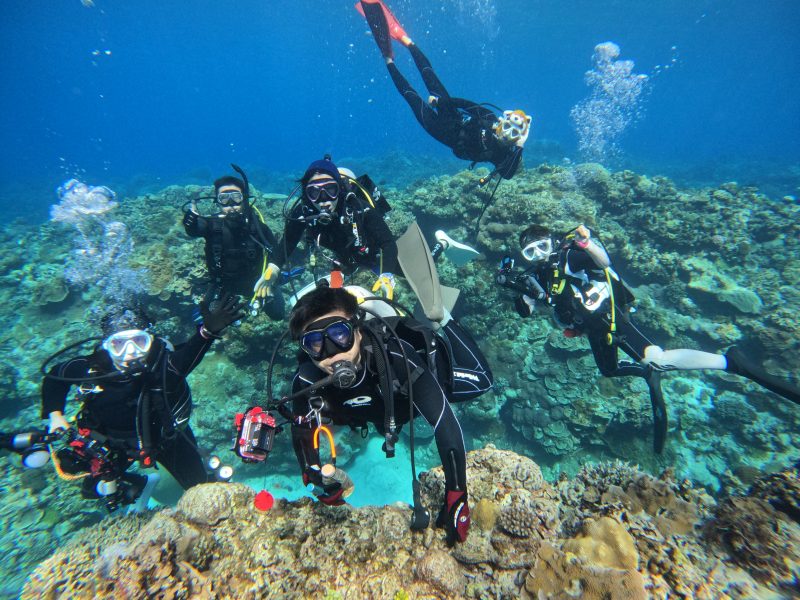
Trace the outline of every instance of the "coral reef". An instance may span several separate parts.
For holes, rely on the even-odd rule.
[[[746,563],[758,580],[742,572],[731,574],[722,561],[741,561],[735,550],[706,546],[691,532],[701,524],[713,500],[672,481],[668,476],[656,480],[622,463],[607,463],[586,469],[574,480],[563,479],[556,487],[543,481],[538,466],[527,458],[489,446],[467,454],[472,502],[482,511],[501,512],[495,523],[480,517],[481,527],[473,527],[466,543],[447,549],[442,531],[429,529],[417,534],[409,529],[409,510],[401,506],[367,507],[327,507],[305,499],[291,503],[280,499],[267,514],[253,508],[254,491],[240,484],[207,484],[188,490],[176,507],[147,515],[104,520],[90,531],[76,537],[38,567],[25,586],[21,598],[207,597],[211,598],[306,597],[366,598],[485,598],[490,597],[555,598],[748,598],[789,590],[790,579],[773,563]],[[691,529],[681,532],[664,528],[657,516],[675,511],[679,500],[692,508]],[[442,499],[437,493],[444,474],[439,466],[423,478],[425,504],[432,508]],[[728,518],[737,518],[721,505],[716,517],[704,523],[711,536],[729,532]],[[522,537],[505,532],[503,523],[512,523]],[[627,492],[609,495],[607,491],[627,484]],[[567,523],[574,520],[581,525],[573,533]],[[537,511],[522,508],[524,497]]]
[[[214,523],[215,491],[208,491],[209,514],[175,512],[168,527],[182,527],[174,540],[146,551],[152,568],[144,579],[178,581],[177,595],[212,584],[215,594],[229,584],[215,581],[214,532],[244,515],[258,523],[282,523],[275,552],[262,557],[277,582],[285,558],[310,566],[316,558],[295,549],[314,546],[291,519],[323,519],[308,531],[327,536],[331,526],[367,553],[356,520],[385,524],[407,543],[397,556],[415,565],[431,549],[450,554],[460,566],[463,581],[449,572],[448,561],[433,551],[426,561],[430,582],[360,572],[369,589],[389,597],[396,593],[446,595],[457,587],[464,596],[521,594],[533,566],[569,574],[593,567],[570,565],[576,555],[563,549],[566,540],[580,537],[588,518],[610,517],[624,526],[635,542],[645,588],[651,596],[708,597],[709,587],[737,580],[738,590],[758,589],[746,568],[719,564],[705,545],[734,566],[731,539],[711,533],[698,542],[698,524],[710,519],[713,504],[703,491],[719,498],[753,487],[765,523],[780,513],[797,520],[797,474],[781,470],[800,458],[796,435],[800,422],[797,407],[735,375],[716,373],[666,373],[663,381],[670,419],[667,449],[661,457],[651,454],[652,414],[643,381],[600,378],[584,338],[566,339],[544,314],[521,321],[513,310],[511,297],[494,285],[495,267],[503,254],[515,255],[518,232],[534,221],[563,232],[583,221],[595,230],[638,299],[635,318],[643,332],[664,348],[685,347],[721,352],[733,343],[744,346],[776,375],[795,376],[800,370],[800,294],[793,283],[800,275],[800,207],[794,199],[771,199],[753,188],[732,182],[696,189],[682,188],[665,177],[609,170],[596,163],[532,166],[500,186],[475,235],[475,221],[491,191],[477,185],[478,171],[415,180],[401,190],[390,173],[372,173],[394,206],[387,223],[398,234],[415,218],[429,234],[439,228],[483,251],[477,260],[458,268],[445,257],[438,263],[442,282],[462,289],[457,315],[481,344],[494,370],[496,390],[473,402],[456,405],[468,448],[492,444],[515,452],[470,455],[470,494],[474,523],[468,543],[449,551],[432,531],[424,533],[425,552],[408,553],[417,538],[405,532],[405,513],[394,508],[334,513],[306,504],[277,503],[268,520],[238,509]],[[108,302],[98,287],[70,287],[64,258],[74,253],[75,223],[55,222],[33,225],[12,221],[0,234],[0,301],[5,308],[0,377],[7,392],[0,405],[3,431],[27,430],[38,424],[39,363],[61,347],[94,334]],[[98,192],[83,219],[107,218],[124,224],[131,243],[128,267],[148,272],[138,291],[160,334],[179,344],[192,332],[191,315],[207,284],[201,242],[185,237],[179,207],[209,192],[200,185],[153,187],[150,181],[147,193],[113,198]],[[91,528],[111,528],[99,510],[50,472],[24,473],[3,457],[2,541],[6,559],[0,569],[0,593],[14,597],[30,568]],[[229,416],[244,406],[263,401],[266,388],[265,364],[285,326],[258,316],[229,329],[190,378],[194,398],[193,427],[204,450],[223,454],[230,445]],[[128,536],[113,550],[110,543],[86,550],[108,575],[131,559]],[[297,479],[297,469],[288,439],[278,436],[269,474]],[[257,204],[274,231],[281,232],[280,195],[251,186]],[[288,388],[295,359],[289,346],[277,361],[272,383],[278,395]],[[442,474],[434,468],[421,478],[427,504],[438,509],[443,490]],[[360,438],[338,432],[341,465],[364,451]],[[315,583],[306,590],[293,580],[285,588],[323,596],[339,589],[316,570]],[[439,461],[434,445],[419,447],[418,462],[427,468]],[[243,466],[236,478],[264,476],[256,467]],[[411,305],[409,290],[401,280],[399,301]],[[244,494],[225,501],[246,511]],[[623,467],[613,459],[635,461],[641,468]],[[788,521],[781,520],[781,537],[792,531]],[[187,556],[188,539],[199,554]],[[729,590],[729,596],[748,597],[744,591]],[[665,478],[647,476],[670,468]],[[168,528],[163,512],[154,521]],[[358,281],[371,287],[371,273]],[[720,524],[732,517],[720,509]],[[267,173],[258,182],[279,180]],[[346,567],[342,577],[362,567]],[[768,485],[759,475],[771,472]],[[331,547],[322,556],[338,556]]]

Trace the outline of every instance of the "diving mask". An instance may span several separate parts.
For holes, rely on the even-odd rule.
[[[529,132],[532,118],[519,109],[512,111],[504,111],[503,116],[499,118],[495,128],[495,135],[500,139],[514,144],[521,145],[526,142]]]
[[[220,192],[219,192],[216,198],[216,202],[223,207],[233,206],[237,206],[243,203],[244,199],[244,196],[242,192],[237,190]]]
[[[314,361],[320,361],[352,349],[355,339],[355,329],[353,320],[337,316],[323,319],[311,324],[312,329],[305,331],[300,338],[301,347]]]
[[[152,347],[153,340],[153,336],[145,330],[133,329],[118,332],[111,335],[103,342],[102,346],[108,353],[116,367],[122,369],[127,369],[138,364],[144,360]]]
[[[528,243],[521,251],[524,258],[530,262],[539,262],[548,258],[553,253],[553,243],[550,237]]]
[[[336,181],[331,180],[318,183],[313,182],[306,184],[304,191],[305,196],[313,203],[322,202],[333,202],[337,200],[339,195],[339,185]]]

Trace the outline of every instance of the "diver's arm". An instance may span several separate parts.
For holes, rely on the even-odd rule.
[[[504,179],[511,179],[516,173],[519,168],[521,161],[523,149],[517,146],[513,146],[502,162],[497,165],[497,173]]]
[[[199,328],[197,333],[193,336],[185,343],[177,347],[174,351],[170,352],[167,360],[169,369],[172,374],[182,378],[188,376],[201,361],[216,338],[211,336],[205,337],[201,332],[202,328]]]
[[[283,268],[285,268],[292,254],[296,249],[302,237],[306,227],[306,223],[300,221],[294,220],[290,217],[285,226],[283,238],[280,244],[276,244],[275,249],[271,261]]]
[[[587,253],[598,267],[604,269],[611,266],[610,258],[605,249],[592,238],[590,230],[584,225],[580,225],[575,230],[575,238],[573,244]]]
[[[49,376],[44,377],[41,390],[42,402],[41,419],[50,419],[51,413],[56,412],[63,414],[66,406],[66,400],[72,385],[77,384],[80,378],[89,376],[89,359],[81,357],[56,365],[49,370],[48,375],[77,380],[73,382],[56,380]]]

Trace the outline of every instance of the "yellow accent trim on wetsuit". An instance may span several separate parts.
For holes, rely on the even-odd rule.
[[[610,330],[607,338],[607,342],[610,346],[614,341],[614,334],[616,333],[615,304],[614,293],[610,275],[610,267],[606,267],[604,270],[609,291],[610,306],[611,310],[610,325]]]

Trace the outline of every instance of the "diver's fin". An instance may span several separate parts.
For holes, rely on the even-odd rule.
[[[653,414],[653,421],[654,433],[653,446],[655,454],[661,454],[665,445],[667,435],[668,421],[666,407],[661,386],[661,373],[650,367],[650,371],[646,379],[650,394],[651,405]]]
[[[425,315],[432,321],[441,321],[445,316],[442,291],[435,265],[426,241],[417,223],[413,222],[402,236],[397,240],[398,260],[405,276],[420,302]]]
[[[366,19],[378,47],[383,57],[393,59],[393,54],[390,32],[386,17],[381,4],[376,2],[369,2],[363,0],[356,3],[355,7]]]
[[[789,400],[800,405],[800,389],[789,382],[768,373],[760,366],[746,356],[743,350],[735,346],[729,349],[725,356],[727,363],[726,371],[740,375]]]
[[[437,241],[445,248],[444,252],[448,259],[459,267],[464,265],[481,253],[467,245],[457,241],[448,236],[446,232],[439,230],[434,234]]]
[[[441,288],[442,296],[442,300],[443,306],[446,312],[452,313],[454,307],[457,301],[460,294],[460,290],[456,288],[451,287],[442,285]]]
[[[356,3],[356,10],[369,21],[372,29],[372,23],[367,15],[373,6],[378,7],[382,10],[388,31],[391,38],[407,46],[411,41],[404,29],[388,7],[380,0],[362,0]]]
[[[160,475],[157,473],[152,473],[146,476],[146,481],[140,494],[137,498],[128,508],[128,514],[141,513],[147,510],[149,500],[154,490],[160,479]]]

